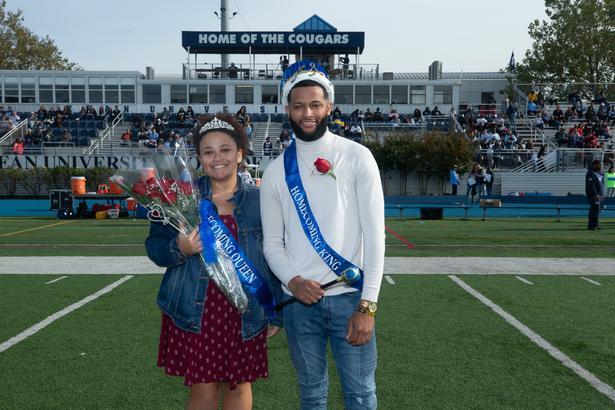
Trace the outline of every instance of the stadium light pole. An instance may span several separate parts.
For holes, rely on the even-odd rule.
[[[228,0],[220,0],[220,15],[215,10],[214,14],[221,20],[221,32],[228,32],[228,23],[230,19],[234,18],[237,14],[237,12],[233,12],[232,16],[229,18],[227,13],[228,5]],[[221,59],[222,77],[227,78],[228,74],[227,70],[229,66],[229,54],[221,54]]]

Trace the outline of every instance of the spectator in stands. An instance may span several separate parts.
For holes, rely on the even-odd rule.
[[[24,144],[21,138],[17,138],[12,145],[12,151],[14,155],[23,155],[24,151]]]
[[[441,116],[442,114],[439,109],[438,106],[434,106],[434,108],[431,112],[431,115],[436,116],[436,115]]]
[[[494,174],[492,168],[488,167],[486,171],[483,176],[484,180],[485,190],[486,195],[490,197],[492,196],[493,190]]]
[[[391,109],[391,110],[388,115],[389,122],[390,121],[396,123],[400,123],[400,116],[396,109]]]
[[[65,129],[61,140],[61,145],[66,146],[70,145],[70,144],[72,141],[72,136],[69,131]]]
[[[249,140],[251,140],[253,136],[253,128],[252,123],[248,121],[248,122],[245,123],[245,127],[244,128],[247,136]]]
[[[351,125],[350,130],[349,128],[350,133],[349,137],[355,141],[360,141],[362,133],[362,130],[360,124],[355,122]]]
[[[606,189],[606,197],[614,197],[615,195],[615,165],[611,162],[609,165],[608,171],[606,172],[604,177]],[[606,166],[606,161],[605,164]]]
[[[132,138],[132,134],[131,130],[127,130],[121,135],[121,139],[124,143],[128,143],[131,142]]]
[[[342,114],[340,108],[336,106],[332,113],[332,117],[334,120],[341,117]]]
[[[512,129],[508,129],[504,138],[504,148],[507,149],[513,149],[517,143],[518,140]]]
[[[373,114],[372,120],[376,122],[384,122],[385,120],[383,113],[380,111],[380,107],[377,107],[376,111]]]
[[[39,121],[43,121],[48,118],[48,111],[46,110],[44,105],[41,105],[39,109],[36,114]]]
[[[552,117],[553,119],[561,124],[561,123],[565,122],[565,117],[564,113],[560,107],[559,103],[554,110],[552,114]]]
[[[342,56],[339,57],[339,61],[342,65],[342,70],[343,78],[348,78],[349,69],[349,65],[350,61],[348,54],[344,54],[346,55],[342,57]]]
[[[272,156],[273,152],[273,144],[270,139],[270,137],[266,137],[264,142],[263,145],[263,153],[264,155],[269,157]]]
[[[52,126],[55,128],[63,128],[64,126],[63,124],[64,118],[61,113],[57,113],[56,115]]]
[[[536,115],[538,112],[538,108],[537,104],[533,101],[529,100],[527,106],[527,115],[532,116]]]
[[[186,112],[186,118],[194,120],[196,117],[196,116],[194,112],[192,107],[190,106],[188,106]]]
[[[479,163],[475,163],[467,179],[467,183],[466,196],[468,199],[471,195],[471,202],[474,202],[474,198],[478,193],[480,200],[479,179],[480,181],[480,187],[482,190],[482,182],[483,178],[482,173],[482,168]]]
[[[364,119],[366,122],[370,122],[373,121],[373,114],[370,109],[371,108],[367,108],[364,114]]]
[[[449,173],[449,182],[451,185],[452,191],[451,195],[457,195],[459,182],[460,182],[459,175],[457,171],[457,165],[453,165],[453,166]]]
[[[595,160],[591,162],[591,167],[587,172],[585,180],[585,189],[586,197],[589,203],[590,207],[588,215],[588,230],[600,230],[599,219],[599,214],[604,194],[604,177],[601,171],[602,164],[600,160]]]
[[[432,113],[428,106],[427,105],[423,111],[423,116],[432,115]]]
[[[289,60],[287,56],[286,55],[282,55],[281,57],[280,55],[279,63],[283,74],[285,72],[288,67],[289,64]]]
[[[413,118],[416,124],[422,121],[422,113],[419,108],[415,108],[414,112],[413,113]]]
[[[251,174],[248,169],[247,165],[244,161],[239,165],[239,169],[238,174],[242,181],[244,183],[248,185],[255,185],[255,182]]]
[[[517,105],[507,100],[508,104],[507,105],[506,111],[510,126],[514,131],[516,128],[516,119],[518,110]]]
[[[233,79],[237,79],[238,77],[238,67],[232,62],[228,68],[228,78]]]

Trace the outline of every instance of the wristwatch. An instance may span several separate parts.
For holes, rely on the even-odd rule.
[[[374,317],[376,313],[377,309],[377,304],[378,303],[365,300],[361,300],[358,305],[356,309],[356,311],[366,314],[369,316]]]

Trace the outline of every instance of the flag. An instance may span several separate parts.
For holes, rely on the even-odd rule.
[[[509,69],[510,71],[514,71],[516,66],[514,54],[514,51],[513,51],[510,58],[509,65]]]

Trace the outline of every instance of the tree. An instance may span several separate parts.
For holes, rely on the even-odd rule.
[[[49,36],[40,37],[24,26],[22,14],[20,10],[13,12],[6,10],[6,0],[1,0],[0,5],[0,45],[0,69],[15,70],[77,70],[81,69],[78,65],[63,57],[61,52]]]
[[[615,0],[544,0],[548,21],[534,20],[529,26],[529,34],[533,40],[532,47],[527,50],[523,62],[516,67],[519,81],[529,83],[606,83],[615,81]]]

